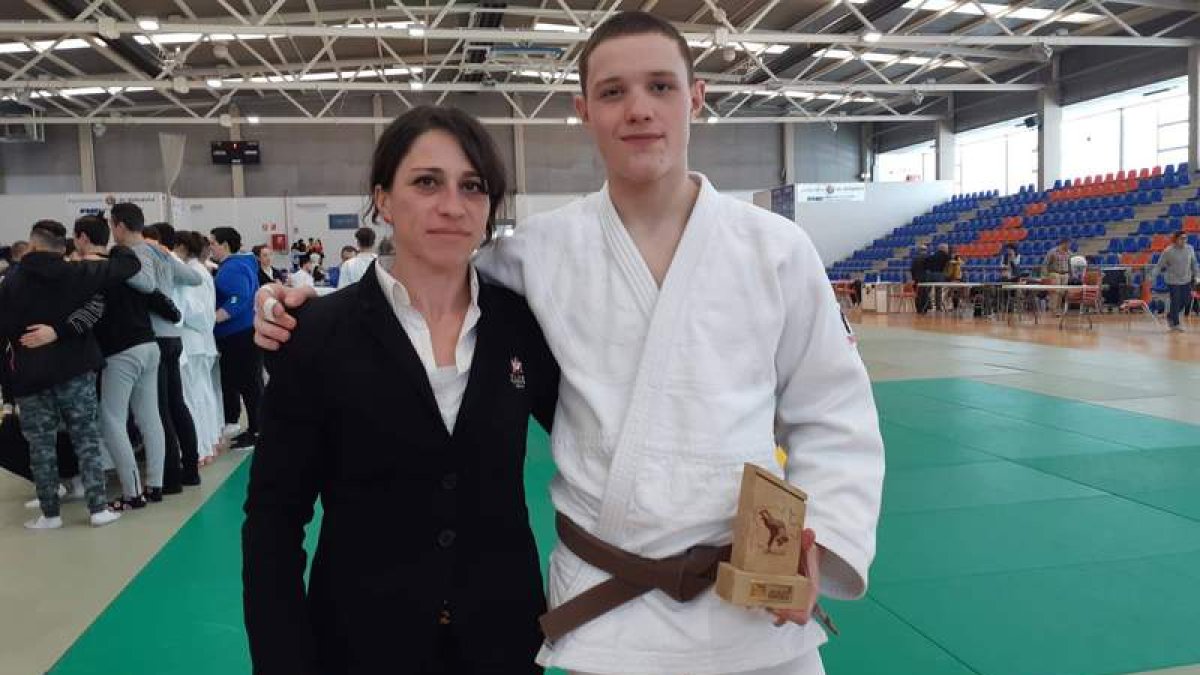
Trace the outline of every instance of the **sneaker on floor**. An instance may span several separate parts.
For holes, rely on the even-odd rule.
[[[57,517],[49,518],[43,515],[36,519],[28,521],[24,525],[27,529],[36,530],[41,530],[58,529],[62,527],[62,521],[61,517]]]
[[[1181,333],[1185,331],[1185,330],[1182,325],[1174,325],[1176,326],[1171,326],[1169,327],[1169,331],[1174,332],[1179,332]]]
[[[120,519],[121,514],[106,508],[101,511],[90,514],[90,522],[93,527],[100,527],[107,525]]]
[[[234,438],[231,445],[231,449],[253,449],[257,442],[257,435],[251,432],[247,431]]]
[[[221,431],[221,437],[228,439],[239,435],[242,431],[240,426],[235,424],[226,424]]]

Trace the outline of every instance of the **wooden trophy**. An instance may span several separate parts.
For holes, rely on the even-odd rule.
[[[715,588],[717,594],[726,601],[739,606],[779,609],[803,609],[811,586],[809,579],[799,574],[801,554],[801,536],[804,525],[806,494],[756,465],[747,463],[744,467],[737,514],[734,523],[731,561],[720,563]]]

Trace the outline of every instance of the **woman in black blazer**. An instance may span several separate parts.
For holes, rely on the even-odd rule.
[[[537,555],[524,500],[523,471],[528,418],[532,414],[549,429],[556,400],[559,371],[524,300],[507,290],[479,282],[469,264],[472,250],[492,235],[495,214],[506,189],[502,165],[488,134],[473,119],[454,109],[420,107],[403,114],[383,133],[374,154],[372,216],[393,225],[397,254],[390,267],[377,260],[359,283],[305,305],[288,347],[268,362],[271,378],[263,403],[263,432],[252,463],[243,534],[245,619],[255,673],[266,675],[377,675],[381,674],[510,675],[542,672],[533,662],[542,639],[536,619],[546,608]],[[318,497],[324,510],[320,536],[306,587],[303,536]]]

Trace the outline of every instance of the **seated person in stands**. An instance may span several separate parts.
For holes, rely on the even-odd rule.
[[[1053,280],[1054,284],[1066,284],[1070,270],[1070,239],[1062,239],[1056,248],[1048,252],[1044,259],[1045,275]]]
[[[912,258],[910,269],[910,274],[914,283],[917,284],[917,298],[915,304],[917,313],[922,314],[927,313],[929,306],[929,293],[927,288],[921,287],[922,282],[926,281],[925,277],[927,258],[927,249],[926,245],[922,244],[917,249]]]
[[[1021,257],[1015,244],[1009,243],[1005,248],[1002,260],[1003,269],[1001,273],[1001,279],[1004,281],[1017,281],[1021,276],[1020,271]]]

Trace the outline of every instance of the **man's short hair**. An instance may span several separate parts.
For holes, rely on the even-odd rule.
[[[215,228],[211,231],[211,235],[216,243],[227,245],[231,253],[239,253],[242,244],[241,237],[237,230],[231,227],[224,226]]]
[[[581,90],[586,98],[587,92],[587,80],[590,56],[597,47],[605,42],[622,37],[651,34],[660,35],[675,42],[679,49],[682,60],[686,67],[687,81],[689,85],[694,79],[694,71],[690,48],[685,38],[671,23],[660,17],[643,11],[628,11],[617,14],[596,28],[584,45],[578,60],[578,67]]]
[[[66,248],[66,228],[62,223],[52,220],[40,220],[33,225],[30,232],[30,240],[37,243],[42,247],[58,252],[64,252]]]
[[[372,228],[366,227],[361,227],[355,231],[354,236],[360,250],[370,249],[374,246],[376,239],[376,233]]]
[[[175,239],[176,232],[173,226],[166,222],[159,222],[147,227],[148,228],[153,227],[157,233],[156,239],[162,244],[170,249],[174,249],[176,243]]]
[[[30,246],[28,241],[20,240],[13,243],[10,248],[9,254],[12,261],[17,261],[27,253]]]
[[[80,235],[86,235],[91,245],[103,247],[108,245],[110,238],[110,230],[108,225],[102,217],[94,215],[85,215],[77,219],[74,224],[74,235],[78,237]]]
[[[110,216],[114,222],[119,222],[127,229],[133,232],[141,232],[145,226],[145,219],[144,214],[141,208],[135,204],[127,202],[114,204],[110,212]]]

